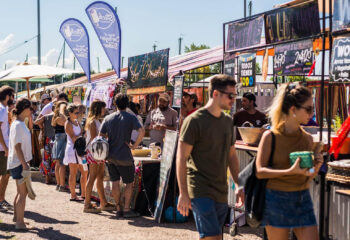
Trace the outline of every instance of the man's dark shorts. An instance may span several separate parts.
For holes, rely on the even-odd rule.
[[[106,163],[110,177],[110,181],[114,182],[115,181],[119,181],[121,177],[123,181],[123,183],[128,184],[133,182],[134,181],[135,169],[135,167],[133,163],[131,166],[118,166],[112,163]]]
[[[10,173],[9,172],[7,169],[7,157],[5,157],[5,153],[4,151],[0,151],[0,176],[2,176]]]

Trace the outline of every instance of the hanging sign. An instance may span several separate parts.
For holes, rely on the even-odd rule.
[[[111,108],[114,94],[115,88],[115,84],[100,84],[98,85],[93,85],[91,90],[90,91],[90,95],[89,104],[90,104],[95,100],[100,100],[105,102],[107,108]]]
[[[165,91],[168,78],[168,69],[169,53],[169,49],[166,49],[152,52],[142,55],[131,57],[129,57],[128,62],[128,77],[127,82],[129,86],[127,92],[129,94],[146,94],[158,92]]]
[[[251,20],[237,23],[233,23],[228,26],[228,30],[227,41],[226,51],[231,51],[258,45],[261,43],[262,32],[264,21],[264,17],[262,16]]]
[[[90,71],[90,55],[89,38],[88,33],[85,26],[78,19],[70,18],[64,21],[61,25],[59,30],[65,40],[72,51],[74,55],[78,61],[87,77],[89,83],[91,82]]]
[[[256,73],[255,69],[256,65],[256,55],[254,54],[244,54],[239,56],[238,67],[239,68],[238,72],[239,76],[239,80],[242,85],[242,87],[251,87],[255,86],[256,78]]]
[[[277,10],[272,13],[265,16],[265,30],[266,42],[267,44],[286,41],[289,40],[294,40],[315,35],[320,34],[320,26],[318,6],[317,1],[309,4],[288,8]]]
[[[309,73],[313,63],[314,56],[313,47],[313,43],[311,39],[310,40],[300,41],[287,44],[279,45],[275,47],[274,66],[274,70],[275,74],[279,76],[294,75],[306,75]]]
[[[333,31],[337,31],[342,30],[349,28],[350,28],[350,13],[349,15],[350,7],[350,0],[334,0],[334,6],[332,23],[333,23],[332,27]]]
[[[232,77],[234,77],[235,60],[235,54],[225,53],[224,56],[224,74],[228,75]]]
[[[331,74],[332,78],[331,79],[338,82],[339,81],[350,81],[350,36],[346,36],[348,37],[342,37],[334,39],[333,45],[332,58]]]
[[[85,10],[101,43],[103,48],[117,75],[120,79],[120,67],[121,45],[121,33],[120,22],[118,16],[113,8],[108,4],[101,1],[97,1],[90,4]]]
[[[184,77],[182,76],[175,76],[174,79],[174,84],[173,99],[172,104],[173,102],[173,108],[181,108],[182,101],[183,87],[184,81]]]

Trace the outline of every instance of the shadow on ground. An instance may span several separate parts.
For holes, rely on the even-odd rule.
[[[195,223],[192,221],[191,221],[184,223],[169,223],[163,222],[159,224],[154,220],[150,218],[146,217],[138,217],[140,218],[128,219],[128,224],[137,227],[142,227],[146,228],[155,227],[169,228],[176,229],[182,229],[187,230],[196,231]]]
[[[78,224],[78,222],[72,221],[65,221],[57,220],[57,219],[42,215],[39,213],[34,212],[30,211],[25,211],[24,218],[26,219],[30,219],[38,223],[55,224]],[[3,212],[3,213],[11,215],[13,215],[13,212],[7,211],[8,212]]]
[[[5,236],[0,234],[0,239],[7,239],[16,238],[16,234],[13,235],[13,233],[19,232],[26,232],[34,234],[37,234],[37,236],[43,239],[48,239],[52,240],[57,239],[57,240],[61,239],[70,240],[80,240],[80,238],[74,237],[74,236],[62,233],[58,230],[53,229],[52,227],[48,228],[41,229],[37,228],[34,228],[27,231],[20,231],[15,229],[15,225],[13,224],[1,223],[0,226],[0,230],[6,232],[10,233],[11,231],[12,236]]]

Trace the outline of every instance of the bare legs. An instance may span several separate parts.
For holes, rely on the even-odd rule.
[[[54,160],[56,161],[55,168],[55,176],[57,185],[61,186],[62,187],[66,186],[65,185],[65,176],[66,166],[60,163],[59,160]]]
[[[119,211],[121,210],[119,205],[120,199],[120,181],[116,181],[112,182],[112,194],[117,206],[117,210]],[[128,211],[130,210],[130,206],[132,194],[133,183],[128,183],[130,184],[126,184],[125,189],[125,200],[124,211]]]
[[[69,178],[69,186],[71,194],[71,199],[75,199],[77,197],[76,194],[75,190],[76,182],[76,177],[78,169],[81,173],[81,177],[80,181],[82,194],[81,193],[82,197],[85,197],[86,184],[87,180],[87,174],[88,172],[83,170],[83,166],[80,164],[76,164],[70,163],[69,166],[70,171]]]
[[[318,235],[317,226],[312,226],[310,227],[302,227],[293,229],[293,230],[296,235],[298,240],[319,240]],[[289,230],[289,229],[270,227],[272,226],[266,226],[266,230],[268,237],[269,240],[288,240]]]
[[[17,194],[15,198],[14,205],[14,219],[16,222],[16,228],[25,229],[26,227],[24,221],[24,213],[26,201],[27,192],[26,183],[18,184],[18,180],[16,180],[17,190]]]
[[[104,164],[90,164],[89,171],[89,176],[86,189],[85,208],[86,208],[90,207],[91,203],[91,194],[95,180],[97,179],[97,189],[100,200],[100,206],[102,207],[106,205],[107,201],[104,192],[103,180],[104,174]]]
[[[9,180],[10,174],[8,174],[0,176],[0,202],[5,200],[5,194]]]

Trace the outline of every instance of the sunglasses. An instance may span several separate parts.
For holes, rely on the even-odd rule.
[[[312,114],[314,111],[314,107],[313,106],[310,106],[306,107],[299,107],[305,110],[308,114]]]
[[[221,90],[217,90],[220,92],[227,95],[230,100],[231,100],[236,98],[238,94],[233,93],[229,93]]]
[[[77,115],[81,114],[79,112],[74,112],[73,114]]]

